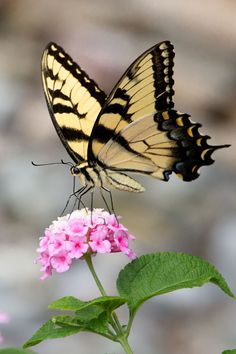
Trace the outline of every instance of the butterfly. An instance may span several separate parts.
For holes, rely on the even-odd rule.
[[[71,168],[72,175],[79,177],[81,184],[85,188],[111,186],[123,191],[138,192],[144,191],[144,187],[126,173],[136,173],[153,177],[167,182],[172,171],[184,181],[191,181],[200,176],[198,172],[200,167],[214,162],[210,155],[217,149],[226,147],[230,145],[212,146],[207,143],[209,136],[201,134],[198,130],[201,124],[192,122],[189,115],[175,110],[173,99],[174,93],[173,84],[174,48],[170,41],[164,41],[153,46],[138,57],[129,67],[108,96],[97,85],[73,60],[60,46],[54,43],[49,43],[44,51],[42,59],[42,74],[43,86],[48,108],[55,128],[65,148],[74,162]]]

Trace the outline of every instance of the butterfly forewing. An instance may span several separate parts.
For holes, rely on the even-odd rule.
[[[100,90],[96,83],[88,77],[88,75],[82,70],[62,48],[54,43],[49,43],[43,54],[42,63],[42,72],[43,86],[50,114],[54,125],[61,140],[71,157],[76,163],[80,162],[87,161],[88,144],[94,123],[106,100],[106,96],[104,92]]]
[[[96,160],[100,151],[108,141],[119,133],[128,125],[147,115],[153,115],[158,111],[170,109],[174,106],[172,98],[174,94],[173,86],[174,82],[172,77],[173,73],[173,63],[174,53],[173,46],[169,41],[165,41],[158,44],[151,48],[140,56],[127,70],[113,90],[107,100],[95,124],[92,134],[92,138],[89,145],[89,157]]]

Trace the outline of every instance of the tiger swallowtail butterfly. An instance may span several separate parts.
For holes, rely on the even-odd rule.
[[[214,162],[210,155],[217,149],[226,147],[230,145],[212,146],[207,143],[209,136],[203,135],[198,130],[201,125],[191,121],[188,114],[179,112],[173,109],[174,105],[173,99],[174,93],[173,85],[174,47],[169,41],[164,41],[147,50],[132,63],[108,96],[95,83],[73,60],[61,47],[54,43],[49,43],[44,52],[42,60],[42,75],[44,92],[53,124],[64,146],[74,162],[70,173],[79,177],[82,185],[103,188],[105,184],[121,190],[140,193],[145,190],[140,183],[126,174],[131,172],[150,176],[167,182],[172,171],[185,181],[192,181],[199,176],[198,170],[201,166],[209,165]]]

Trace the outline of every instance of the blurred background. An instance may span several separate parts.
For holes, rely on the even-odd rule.
[[[42,52],[49,41],[55,41],[62,46],[97,83],[108,93],[132,61],[147,48],[165,39],[171,40],[175,46],[175,100],[177,109],[191,114],[193,120],[203,124],[202,132],[211,135],[213,144],[231,143],[232,147],[215,152],[215,165],[202,168],[200,178],[191,183],[184,183],[173,175],[168,183],[144,178],[140,179],[147,189],[145,193],[138,195],[114,191],[113,196],[117,213],[122,215],[122,221],[137,238],[134,247],[138,255],[155,251],[181,251],[204,257],[218,268],[228,282],[232,290],[236,293],[236,216],[236,168],[235,149],[236,127],[236,2],[231,0],[204,0],[204,7],[200,1],[106,0],[30,1],[0,0],[0,200],[1,204],[0,221],[0,310],[8,313],[12,322],[0,328],[5,340],[4,345],[21,346],[52,313],[46,308],[49,302],[66,295],[73,295],[85,300],[99,295],[91,277],[83,262],[79,262],[67,273],[60,275],[56,274],[44,282],[40,281],[39,266],[34,264],[39,237],[47,226],[60,214],[72,189],[72,179],[66,166],[32,167],[31,160],[40,163],[55,162],[69,158],[57,135],[49,117],[43,93],[40,68]],[[201,288],[175,292],[151,300],[142,307],[135,320],[130,342],[136,354],[198,354],[221,353],[224,349],[236,347],[236,303],[213,285],[206,285]],[[79,353],[93,354],[122,353],[118,345],[91,334],[82,334],[62,339],[47,341],[34,348],[37,352],[46,354]],[[115,279],[119,271],[127,262],[126,256],[115,254],[95,257],[95,266],[109,294],[116,294]],[[127,315],[125,311],[120,313],[124,321]],[[96,206],[104,206],[99,198]]]

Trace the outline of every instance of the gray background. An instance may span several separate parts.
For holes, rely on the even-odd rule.
[[[41,55],[46,44],[52,40],[61,45],[101,87],[108,93],[128,66],[142,51],[164,39],[170,39],[175,44],[175,100],[177,109],[191,114],[193,120],[203,124],[202,132],[209,134],[214,144],[232,143],[231,148],[215,152],[215,165],[202,169],[200,179],[186,184],[173,175],[169,183],[143,178],[139,178],[148,190],[143,194],[138,195],[114,191],[113,196],[117,212],[122,216],[122,221],[136,237],[135,250],[139,254],[156,251],[181,251],[200,256],[215,264],[225,277],[232,289],[236,293],[235,259],[236,251],[235,229],[236,191],[235,145],[236,105],[236,2],[231,0],[179,1],[130,0],[110,1],[60,1],[0,0],[0,199],[1,203],[0,222],[1,255],[0,260],[0,311],[7,311],[11,317],[11,323],[0,328],[5,338],[5,345],[21,345],[53,313],[47,310],[47,304],[59,297],[71,294],[85,300],[97,296],[98,292],[83,262],[78,262],[68,273],[56,275],[44,282],[40,281],[39,266],[33,264],[39,237],[52,220],[59,215],[72,188],[72,180],[66,166],[32,167],[29,161],[42,162],[55,162],[61,159],[70,160],[51,123],[43,94],[40,70]],[[180,291],[151,300],[142,307],[135,321],[130,341],[135,353],[159,354],[199,354],[220,353],[223,349],[236,347],[236,303],[213,285],[206,285],[199,289]],[[37,352],[46,354],[79,353],[123,353],[118,346],[92,334],[81,334],[72,337],[45,342],[34,348]],[[114,278],[127,261],[124,255],[116,254],[96,257],[95,264],[109,294],[116,294]],[[124,320],[128,314],[124,311],[120,314]],[[96,206],[104,206],[98,198]]]

